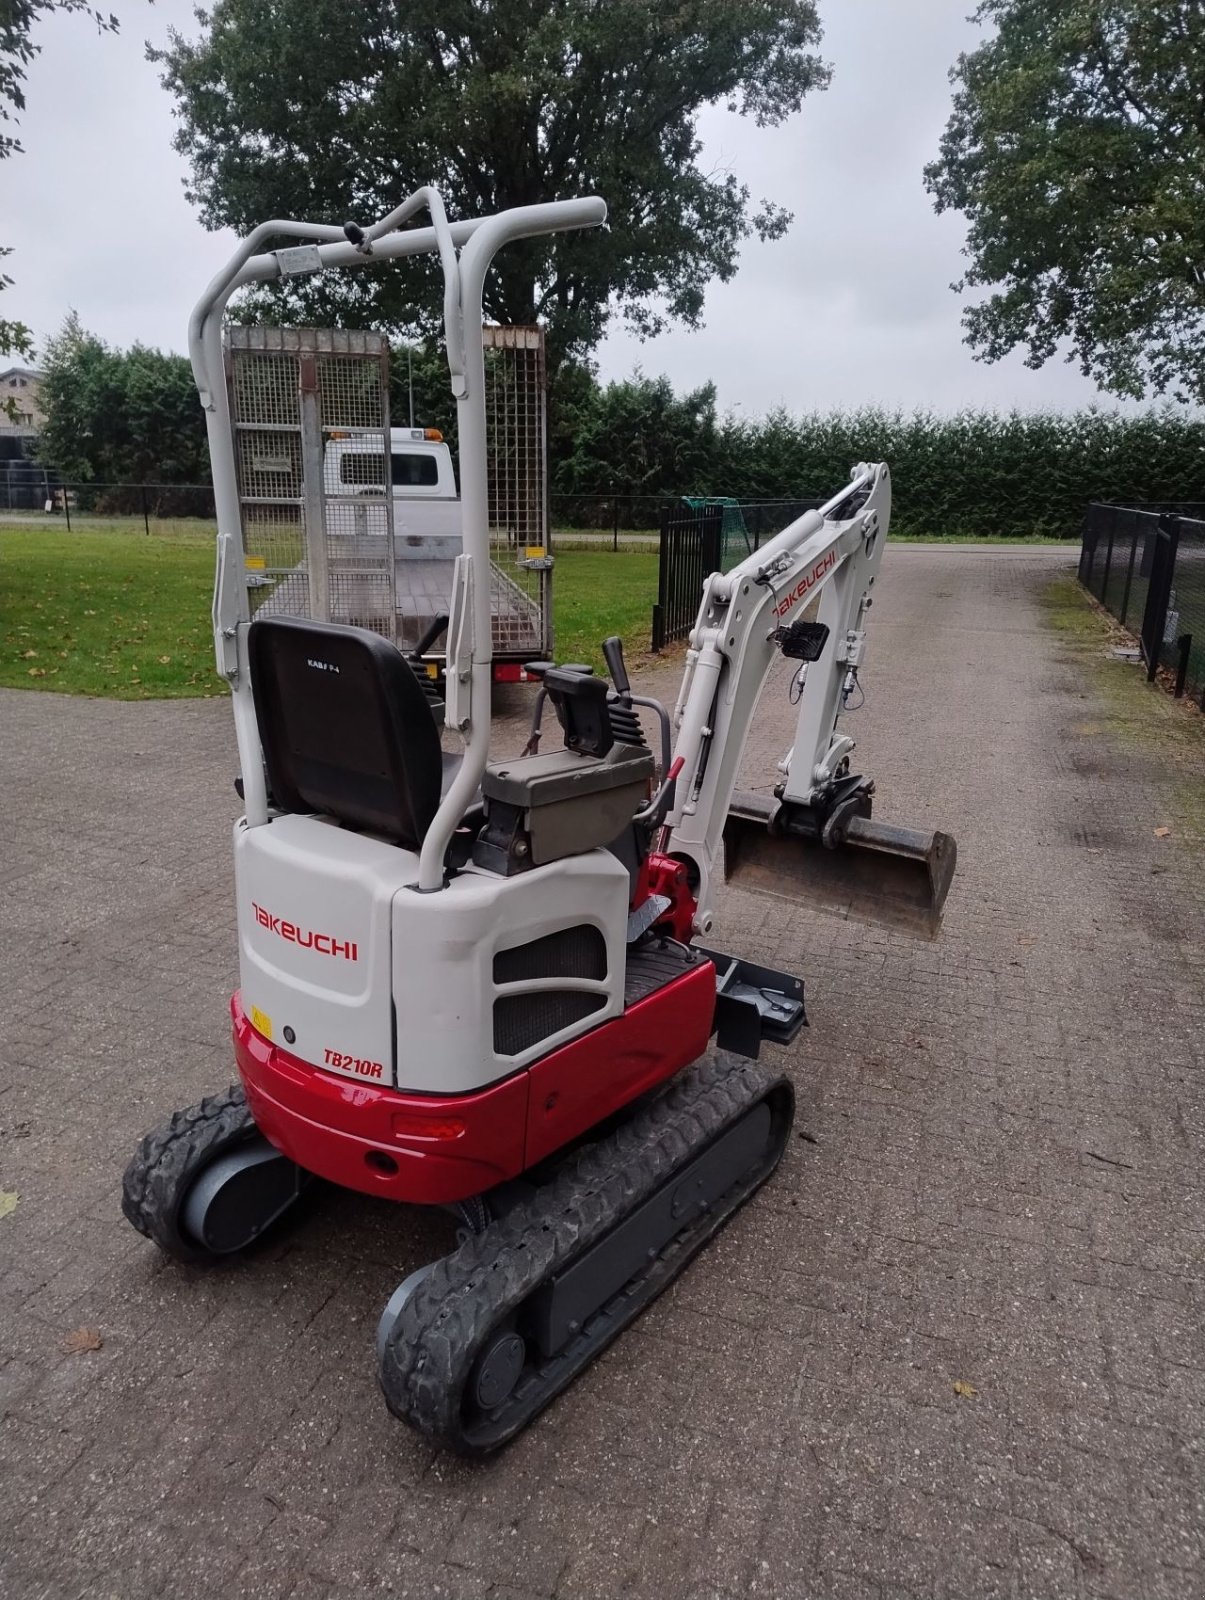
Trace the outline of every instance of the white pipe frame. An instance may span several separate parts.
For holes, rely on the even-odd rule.
[[[444,322],[452,389],[457,401],[463,550],[477,576],[472,584],[472,626],[464,630],[461,659],[448,659],[448,671],[468,690],[462,766],[428,829],[421,851],[418,888],[429,893],[444,887],[444,858],[452,835],[479,786],[488,758],[492,651],[490,608],[486,414],[484,397],[483,288],[493,257],[505,244],[521,238],[605,225],[606,203],[596,197],[515,208],[492,216],[448,224],[439,191],[425,186],[351,242],[342,227],[273,219],[256,227],[211,282],[189,319],[189,353],[206,420],[218,526],[213,621],[217,670],[231,686],[247,827],[261,826],[270,820],[261,748],[250,687],[247,646],[250,612],[245,579],[245,554],[229,402],[223,375],[222,317],[230,297],[239,287],[290,275],[276,252],[262,249],[273,238],[300,240],[314,247],[301,271],[327,270],[438,252],[444,276]],[[424,208],[431,215],[431,227],[399,231],[399,225]]]
[[[678,732],[674,755],[683,759],[665,852],[694,863],[698,907],[694,931],[705,934],[711,927],[711,883],[749,727],[777,647],[774,632],[820,598],[819,620],[831,629],[821,657],[807,667],[783,798],[805,804],[824,794],[854,743],[836,732],[846,683],[862,659],[865,619],[890,519],[890,484],[887,466],[876,464],[856,467],[852,481],[822,509],[806,513],[728,573],[708,578],[692,635],[674,719]],[[835,513],[859,490],[868,491],[865,502],[852,517],[836,521]]]

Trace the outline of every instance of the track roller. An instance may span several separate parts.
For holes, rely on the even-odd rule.
[[[280,1153],[259,1134],[240,1084],[173,1114],[166,1124],[143,1137],[123,1177],[122,1213],[135,1228],[175,1259],[196,1264],[239,1251],[254,1242],[293,1204],[310,1180],[310,1175]]]
[[[379,1378],[389,1410],[435,1442],[466,1456],[484,1456],[510,1440],[669,1285],[698,1251],[774,1170],[785,1148],[793,1115],[794,1095],[787,1078],[744,1059],[718,1053],[684,1072],[665,1093],[603,1139],[578,1151],[549,1183],[403,1286],[390,1303],[378,1334]]]

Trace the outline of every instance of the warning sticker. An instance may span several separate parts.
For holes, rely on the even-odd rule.
[[[270,1039],[272,1035],[272,1022],[269,1016],[253,1004],[250,1009],[250,1019],[253,1027],[262,1035]]]

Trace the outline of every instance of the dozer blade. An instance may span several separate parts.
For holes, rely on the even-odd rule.
[[[952,835],[898,827],[856,816],[845,823],[844,840],[834,848],[824,843],[815,828],[794,824],[790,810],[768,795],[740,792],[734,796],[724,830],[726,880],[757,892],[823,908],[854,920],[883,924],[929,938],[936,936],[956,863],[956,843]]]

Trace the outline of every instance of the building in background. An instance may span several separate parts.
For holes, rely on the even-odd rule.
[[[0,372],[0,435],[35,438],[44,419],[39,404],[41,374],[32,368],[14,366]]]
[[[46,471],[33,461],[34,446],[43,421],[43,414],[39,403],[41,375],[35,368],[13,366],[0,371],[0,509],[27,509],[43,506],[49,497],[50,479]]]

